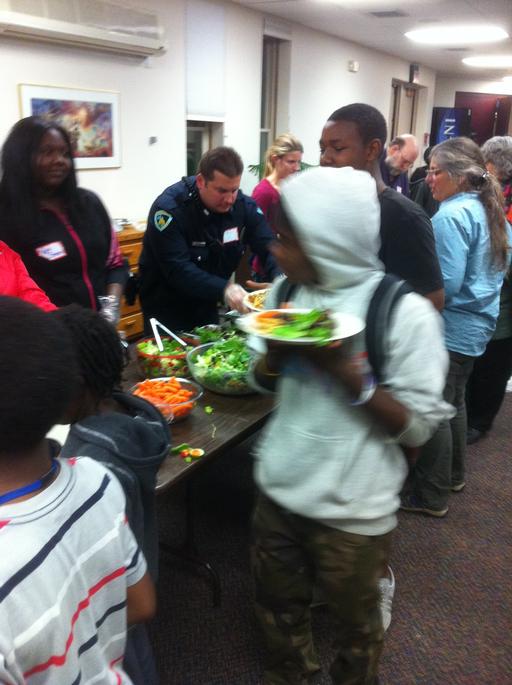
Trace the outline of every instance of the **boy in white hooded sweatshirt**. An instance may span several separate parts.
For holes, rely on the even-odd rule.
[[[256,611],[265,636],[268,653],[264,681],[266,685],[297,685],[310,682],[320,668],[312,642],[310,616],[313,583],[318,583],[337,621],[337,655],[329,672],[337,685],[375,685],[383,635],[379,603],[378,578],[389,547],[407,466],[400,446],[423,445],[451,409],[442,399],[447,363],[441,319],[429,301],[414,293],[408,293],[396,304],[384,344],[386,352],[379,385],[361,362],[366,353],[364,332],[341,344],[324,347],[272,344],[254,366],[255,381],[264,389],[275,383],[280,400],[257,448],[255,477],[261,492],[254,515],[253,567],[256,584]],[[291,179],[282,189],[283,216],[273,254],[294,286],[293,305],[302,308],[318,308],[352,314],[365,320],[372,295],[385,274],[378,258],[380,213],[374,179],[367,173],[347,168],[316,168]],[[267,307],[279,306],[282,295],[277,284],[268,297]]]

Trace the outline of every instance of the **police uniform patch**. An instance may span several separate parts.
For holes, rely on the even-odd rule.
[[[163,231],[171,222],[173,218],[169,213],[163,210],[158,210],[154,215],[154,225],[159,231]]]

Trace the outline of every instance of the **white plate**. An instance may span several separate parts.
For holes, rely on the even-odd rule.
[[[260,293],[268,293],[269,289],[263,289],[255,291],[251,291],[244,296],[243,302],[247,308],[254,312],[258,312],[263,311],[264,307],[258,309],[253,305],[251,300],[251,296]]]
[[[351,337],[365,329],[365,322],[357,316],[349,314],[330,312],[330,316],[334,322],[335,326],[331,337],[325,342],[340,340]],[[236,323],[244,332],[266,339],[293,344],[315,344],[314,338],[302,338],[286,339],[281,337],[275,336],[270,333],[266,334],[261,333],[257,328],[256,321],[261,312],[253,312],[239,318]],[[286,309],[286,313],[308,313],[311,309]]]

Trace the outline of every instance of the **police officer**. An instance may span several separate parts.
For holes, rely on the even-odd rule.
[[[228,282],[248,246],[259,257],[267,275],[267,280],[271,280],[280,273],[276,263],[267,248],[274,236],[257,204],[239,190],[243,163],[237,152],[233,148],[219,147],[209,151],[201,158],[197,175],[184,178],[166,189],[154,202],[150,211],[140,259],[140,296],[146,324],[150,317],[154,317],[173,330],[191,330],[194,326],[218,322],[217,304],[222,300],[229,308],[244,311],[243,298],[246,292],[240,285]]]

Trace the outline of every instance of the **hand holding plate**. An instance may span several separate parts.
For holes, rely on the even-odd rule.
[[[251,280],[247,280],[246,283],[246,287],[250,290],[258,290],[269,289],[272,285],[272,283],[266,283],[253,281]]]

